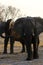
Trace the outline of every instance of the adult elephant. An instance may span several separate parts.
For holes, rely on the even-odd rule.
[[[39,17],[25,17],[31,20],[31,24],[35,26],[33,27],[36,27],[38,39],[39,40],[39,35],[42,31],[43,33],[43,19]],[[16,40],[18,40],[17,38]],[[36,34],[36,33],[35,32],[35,34]],[[39,42],[40,41],[38,41],[38,42]],[[23,46],[24,48],[24,45]],[[4,46],[4,48],[5,48],[5,47]],[[7,48],[7,47],[6,46],[6,48]]]
[[[10,37],[10,49],[10,53],[14,53],[12,51],[13,46],[11,46],[15,43],[11,43],[12,42],[11,38],[12,39],[10,36],[9,29],[8,27],[10,22],[12,21],[12,19],[8,19],[7,22],[2,22],[1,20],[0,25],[0,37],[4,38],[4,52],[2,53],[6,54],[7,52],[7,47],[9,39]],[[3,33],[5,33],[5,36],[3,36]]]
[[[4,50],[3,54],[7,54],[7,47],[9,39],[10,39],[10,53],[13,53],[13,43],[14,45],[13,37],[10,36],[9,24],[12,20],[13,19],[8,19],[5,25],[5,29],[4,27],[5,31],[4,29],[5,34],[4,45]]]
[[[16,20],[13,26],[14,27],[9,28],[11,29],[10,33],[11,31],[10,35],[14,37],[14,41],[17,40],[19,41],[20,40],[25,43],[27,51],[28,55],[27,53],[27,60],[31,60],[33,58],[38,58],[38,44],[37,43],[38,37],[36,32],[37,32],[36,28],[33,24],[32,22],[33,18],[31,21],[31,18],[23,17],[25,18],[20,18]],[[32,42],[32,36],[34,33],[35,42],[33,44],[33,57],[32,54],[32,50],[31,46]]]

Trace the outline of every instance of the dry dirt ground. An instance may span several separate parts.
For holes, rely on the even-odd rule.
[[[10,50],[10,43],[8,46],[7,50],[8,54],[3,54],[4,45],[4,41],[3,43],[4,39],[0,38],[0,65],[43,65],[43,38],[41,34],[40,39],[39,52],[39,59],[35,59],[31,61],[26,61],[27,53],[26,52],[22,53],[19,52],[22,50],[22,46],[19,42],[15,42],[14,49],[14,54],[9,54]]]

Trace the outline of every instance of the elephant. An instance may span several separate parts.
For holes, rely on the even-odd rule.
[[[20,18],[15,21],[13,27],[10,26],[10,36],[13,37],[14,37],[14,42],[15,40],[20,41],[21,40],[24,44],[25,46],[26,44],[27,54],[27,60],[31,60],[34,59],[32,58],[37,59],[39,55],[38,54],[38,48],[39,40],[38,42],[39,38],[36,32],[37,32],[36,26],[34,24],[33,26],[32,20],[33,22],[33,18],[29,17],[30,18],[26,17],[22,17],[24,18]],[[32,43],[32,38],[34,37],[35,40],[34,41],[33,39],[34,43]],[[31,44],[33,44],[33,51],[32,53],[32,49]],[[35,22],[34,22],[35,24],[37,23]],[[34,34],[35,35],[33,35],[33,34]],[[33,54],[33,55],[32,56],[32,54]]]
[[[28,19],[31,19],[32,22],[30,23],[35,26],[37,31],[37,35],[38,39],[37,37],[38,41],[37,39],[38,42],[38,46],[40,41],[39,40],[39,36],[43,31],[43,18],[39,17],[31,17],[27,16]],[[32,43],[36,42],[35,41],[34,36],[33,35],[33,42]]]
[[[5,21],[6,25],[5,23],[5,29],[4,27],[5,31],[4,30],[5,34],[4,43],[4,49],[3,54],[7,54],[7,47],[9,39],[10,39],[10,46],[10,53],[13,53],[11,48],[12,48],[14,43],[13,41],[14,40],[11,40],[12,39],[14,38],[10,37],[9,27],[9,23],[13,20],[12,19],[8,19],[6,23]],[[12,44],[11,42],[12,42],[13,42]]]
[[[10,36],[8,27],[10,22],[13,20],[11,19],[6,20],[8,21],[0,21],[0,37],[4,38],[4,49],[3,54],[6,54],[7,52],[7,47],[9,39],[10,38],[10,47],[13,47],[12,45],[14,44],[12,42],[11,44],[12,41]],[[3,33],[5,33],[5,36],[3,36]],[[12,51],[10,48],[10,53]]]

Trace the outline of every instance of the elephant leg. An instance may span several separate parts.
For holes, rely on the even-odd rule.
[[[39,35],[38,37],[38,41],[37,42],[39,47],[40,40],[39,39]]]
[[[28,44],[27,42],[26,47],[28,55],[26,60],[32,60],[32,51],[31,44]]]
[[[14,42],[14,37],[10,37],[10,54],[13,54],[13,50]]]
[[[22,51],[20,52],[25,52],[25,45],[26,44],[22,43]]]
[[[7,52],[7,47],[9,39],[10,38],[6,36],[4,42],[4,50],[3,54],[6,54]]]
[[[38,53],[38,43],[33,43],[33,58],[35,59],[39,58]]]
[[[20,41],[22,45],[22,48],[21,53],[25,52],[25,47],[24,40]]]
[[[25,60],[32,60],[33,59],[32,52],[31,41],[31,39],[28,39],[28,43],[26,40],[26,44],[27,54],[27,59]],[[30,38],[30,37],[29,36],[29,38]]]

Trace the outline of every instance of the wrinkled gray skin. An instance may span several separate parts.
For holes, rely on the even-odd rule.
[[[40,35],[41,32],[42,34],[43,30],[43,18],[37,17],[31,17],[32,23],[36,28],[37,30],[37,35]],[[28,18],[29,18],[29,17],[28,16]]]
[[[37,40],[38,42],[38,36],[36,32],[37,32],[35,24],[37,24],[35,22],[34,20],[35,25],[34,23],[34,26],[32,22],[33,20],[33,18],[29,17],[30,18],[27,17],[25,18],[20,18],[16,20],[14,24],[13,29],[11,29],[11,36],[14,36],[14,40],[22,40],[22,43],[23,41],[26,46],[27,52],[27,60],[31,60],[32,58],[36,58],[34,59],[38,58],[38,45]],[[31,46],[32,42],[32,36],[34,33],[34,38],[35,40],[33,44],[33,57],[32,54],[32,50]]]

